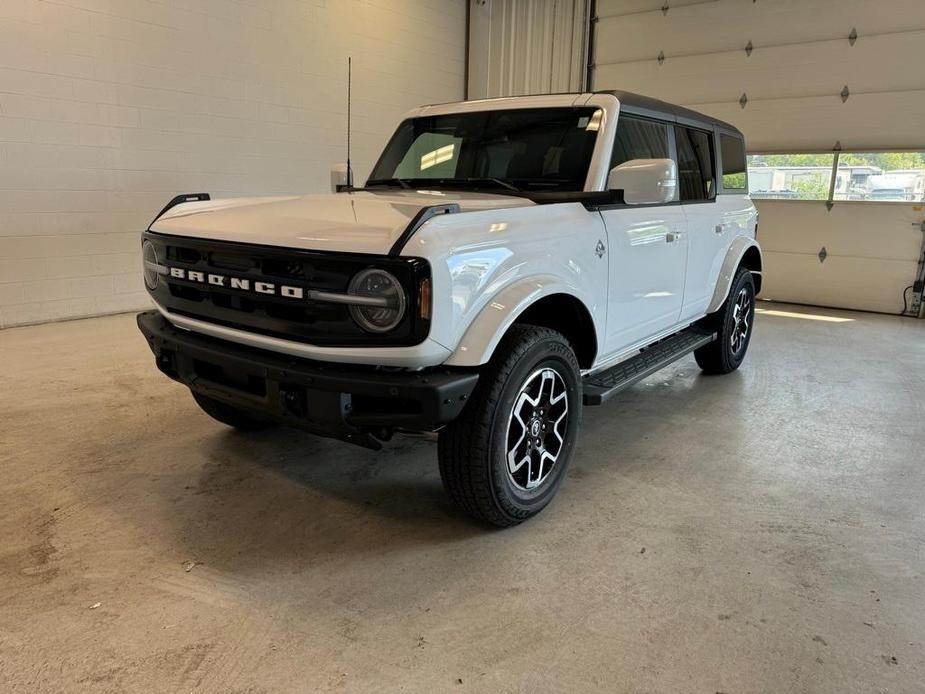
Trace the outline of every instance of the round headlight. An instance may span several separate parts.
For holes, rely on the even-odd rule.
[[[360,302],[350,305],[351,316],[358,325],[369,332],[382,333],[392,330],[399,324],[404,316],[407,302],[404,290],[398,280],[391,274],[383,270],[375,269],[368,269],[360,272],[351,280],[348,290],[349,294],[370,301],[366,303]]]
[[[143,244],[143,269],[145,285],[148,289],[153,291],[157,287],[159,280],[159,263],[155,246],[151,242],[146,240]]]

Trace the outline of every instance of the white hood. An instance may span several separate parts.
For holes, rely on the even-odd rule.
[[[515,196],[443,191],[389,191],[362,191],[287,197],[241,198],[185,203],[168,211],[151,226],[152,231],[174,235],[314,250],[377,254],[387,254],[420,209],[428,206],[457,203],[461,212],[531,206],[533,201]]]

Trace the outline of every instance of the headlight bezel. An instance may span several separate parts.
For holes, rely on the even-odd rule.
[[[144,283],[148,291],[155,291],[160,283],[160,269],[161,265],[158,257],[156,245],[146,238],[142,245],[142,264]]]
[[[348,308],[352,319],[365,331],[376,334],[386,334],[398,327],[404,319],[409,301],[406,289],[395,275],[380,267],[368,267],[358,272],[352,277],[348,287],[348,295],[363,299],[386,299],[389,304],[380,306],[373,303],[351,303]],[[375,278],[379,278],[389,287],[384,290],[369,291],[368,283]]]

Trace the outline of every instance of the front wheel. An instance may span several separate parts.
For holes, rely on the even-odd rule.
[[[580,423],[582,402],[579,366],[569,342],[558,332],[537,326],[517,325],[508,332],[484,370],[471,400],[461,415],[440,433],[438,449],[441,476],[445,488],[454,502],[476,518],[500,526],[515,525],[539,513],[551,500],[558,489],[574,451]]]
[[[727,299],[719,310],[704,319],[703,325],[717,333],[717,340],[695,351],[695,359],[704,372],[714,374],[726,374],[738,368],[744,359],[751,338],[755,311],[755,285],[750,271],[746,268],[739,268],[733,279]]]

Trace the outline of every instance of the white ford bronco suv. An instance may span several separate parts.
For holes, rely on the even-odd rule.
[[[578,441],[582,406],[599,405],[621,390],[692,351],[706,373],[727,373],[739,367],[748,348],[762,268],[755,209],[747,194],[743,135],[730,125],[679,107],[629,93],[608,92],[507,98],[427,106],[413,110],[402,120],[363,187],[342,186],[335,194],[213,200],[205,193],[177,197],[162,211],[143,235],[144,282],[157,309],[137,316],[161,372],[189,387],[200,408],[217,420],[243,430],[283,423],[376,449],[396,432],[438,432],[439,471],[448,493],[457,504],[480,519],[502,526],[516,524],[540,512],[556,493]]]

